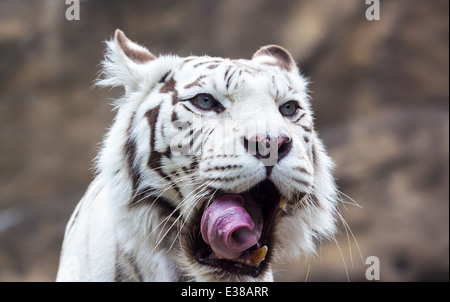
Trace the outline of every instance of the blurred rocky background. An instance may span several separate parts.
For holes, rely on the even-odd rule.
[[[81,1],[80,21],[69,21],[64,17],[67,6],[63,0],[1,0],[0,5],[0,281],[51,281],[55,278],[64,229],[71,213],[90,182],[92,162],[104,133],[113,118],[109,99],[120,94],[120,90],[92,89],[104,48],[104,40],[110,38],[116,28],[121,28],[132,39],[146,45],[153,53],[174,53],[184,56],[190,54],[249,58],[262,44],[277,43],[290,50],[305,75],[311,79],[312,101],[317,117],[316,125],[337,165],[336,176],[344,202],[340,213],[351,229],[351,233],[342,222],[336,240],[325,242],[317,256],[277,266],[277,280],[304,281],[366,281],[366,257],[375,255],[380,261],[380,280],[385,281],[449,281],[449,1],[381,0],[380,21],[369,21],[364,17],[367,6],[363,0],[249,0],[133,1],[101,0]]]

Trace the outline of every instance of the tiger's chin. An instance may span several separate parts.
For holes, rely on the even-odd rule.
[[[273,255],[274,245],[274,226],[279,212],[285,208],[286,204],[282,195],[271,180],[266,179],[248,190],[239,194],[229,193],[215,193],[210,202],[206,203],[192,221],[193,226],[189,242],[190,258],[195,260],[195,266],[202,271],[201,275],[205,280],[230,281],[239,281],[262,280],[267,279],[266,272],[270,271],[270,261]]]

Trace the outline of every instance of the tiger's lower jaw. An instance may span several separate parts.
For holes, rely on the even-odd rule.
[[[245,277],[261,279],[266,271],[270,269],[270,264],[273,248],[273,239],[272,241],[274,219],[280,207],[284,207],[284,201],[281,195],[273,183],[269,180],[265,180],[249,190],[240,194],[231,194],[242,196],[244,203],[253,203],[258,205],[262,216],[260,235],[255,244],[248,248],[239,252],[239,255],[234,257],[225,257],[214,247],[205,242],[205,234],[200,234],[195,238],[195,242],[193,248],[194,252],[193,256],[197,263],[215,270],[219,269],[230,276],[236,276],[236,278]],[[235,233],[229,234],[229,240],[238,240]],[[248,213],[253,217],[255,213]],[[220,229],[218,233],[223,233]]]
[[[211,248],[203,247],[198,251],[195,259],[198,263],[220,269],[232,274],[243,275],[248,275],[255,278],[259,277],[262,272],[266,269],[269,263],[268,254],[268,249],[267,245],[260,248],[255,247],[245,251],[238,259],[219,259]]]

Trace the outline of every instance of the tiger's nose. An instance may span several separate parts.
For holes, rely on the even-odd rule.
[[[248,153],[263,161],[266,166],[272,166],[289,154],[292,147],[292,140],[290,137],[283,135],[276,137],[271,137],[267,135],[259,135],[252,136],[250,139],[244,138],[244,147]]]

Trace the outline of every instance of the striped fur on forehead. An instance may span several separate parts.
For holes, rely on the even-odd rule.
[[[233,94],[240,94],[244,93],[248,83],[252,81],[267,81],[266,87],[270,87],[270,93],[275,101],[287,101],[290,95],[300,101],[305,110],[310,111],[310,107],[308,99],[307,81],[296,73],[286,71],[276,66],[268,65],[241,59],[241,60],[220,59],[209,57],[191,57],[182,64],[176,77],[179,82],[178,89],[189,91],[202,91],[213,92],[220,97],[225,97],[234,101]]]

